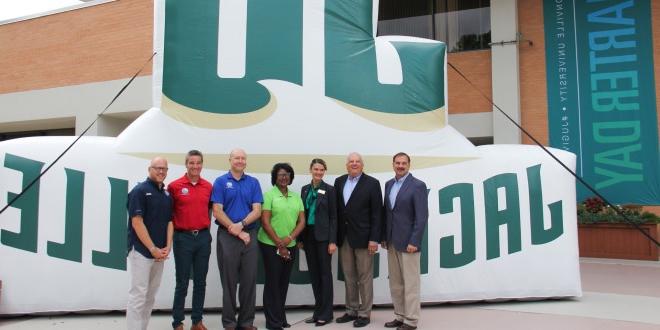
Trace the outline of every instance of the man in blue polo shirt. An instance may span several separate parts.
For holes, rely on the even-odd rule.
[[[128,197],[128,211],[129,215],[128,230],[128,255],[131,280],[126,313],[127,323],[127,330],[146,330],[155,300],[155,296],[160,285],[164,265],[163,261],[167,258],[171,250],[173,234],[172,215],[172,200],[164,185],[164,181],[167,175],[168,166],[167,159],[157,157],[152,160],[148,169],[149,174],[146,180],[132,189]]]
[[[256,282],[258,250],[256,243],[257,227],[257,222],[261,214],[262,193],[258,180],[244,173],[247,163],[246,153],[241,149],[233,149],[229,156],[230,170],[215,180],[211,197],[213,205],[213,214],[219,226],[217,233],[217,258],[223,292],[222,323],[225,329],[241,328],[245,330],[257,329],[253,326],[255,314],[256,292]],[[236,292],[239,284],[238,296],[240,305],[240,311],[237,319]]]

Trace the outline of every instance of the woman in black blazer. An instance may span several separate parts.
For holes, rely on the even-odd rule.
[[[325,161],[321,159],[313,159],[310,165],[310,172],[312,176],[312,182],[302,187],[301,196],[304,206],[307,223],[302,235],[302,247],[304,248],[315,299],[315,306],[313,316],[305,321],[309,323],[314,323],[318,326],[323,326],[333,320],[333,278],[331,270],[332,255],[337,249],[336,241],[337,237],[336,197],[334,187],[323,181],[323,177],[327,169]]]

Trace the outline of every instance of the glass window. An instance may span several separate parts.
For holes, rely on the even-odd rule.
[[[378,35],[402,35],[419,37],[444,41],[448,46],[448,51],[453,52],[482,49],[488,49],[490,41],[490,0],[381,0],[379,10]]]
[[[9,132],[4,133],[0,132],[0,141],[3,141],[18,138],[38,136],[75,136],[75,128],[65,128],[63,129],[55,129],[47,130],[31,131]]]

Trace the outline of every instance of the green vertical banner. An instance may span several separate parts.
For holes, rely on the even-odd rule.
[[[570,151],[577,155],[576,172],[611,202],[620,204],[629,203],[648,205],[660,205],[659,162],[650,1],[616,0],[544,0],[544,28],[545,32],[549,138],[552,147]],[[594,195],[578,183],[578,201]]]

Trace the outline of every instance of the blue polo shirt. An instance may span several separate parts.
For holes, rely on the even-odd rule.
[[[223,205],[224,211],[233,223],[240,223],[252,210],[252,204],[257,203],[263,203],[263,198],[261,188],[257,179],[244,173],[238,181],[231,175],[231,171],[227,173],[217,178],[214,183],[211,198],[211,202]],[[245,229],[252,229],[256,227],[258,223],[254,222]]]
[[[141,216],[148,232],[155,246],[159,248],[164,248],[167,244],[167,228],[169,223],[172,219],[173,204],[172,199],[166,189],[158,187],[157,183],[148,178],[144,182],[138,183],[131,191],[128,196],[128,252],[133,248],[147,258],[153,258],[148,247],[144,246],[137,236],[133,228],[131,219],[135,216]]]

